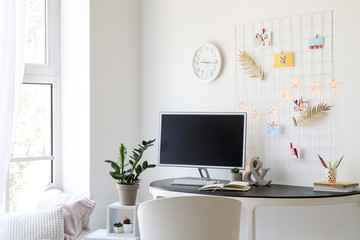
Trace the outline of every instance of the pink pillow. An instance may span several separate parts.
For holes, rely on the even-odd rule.
[[[82,230],[85,226],[95,206],[95,201],[85,198],[80,197],[67,193],[63,192],[53,184],[49,184],[40,200],[38,204],[37,209],[44,209],[53,208],[59,206],[63,206],[64,226],[64,239],[72,239],[78,236],[78,235]]]

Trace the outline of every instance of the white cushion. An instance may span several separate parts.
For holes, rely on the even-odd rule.
[[[0,214],[0,239],[13,240],[64,240],[64,233],[63,210],[61,206],[56,208],[36,211],[37,212],[26,213],[18,214],[20,213],[10,214]]]
[[[74,239],[82,230],[85,226],[95,206],[95,202],[87,198],[76,196],[69,193],[63,192],[54,185],[53,184],[49,184],[38,203],[37,210],[46,209],[61,206],[63,207],[64,225],[64,237],[66,240],[70,239]]]

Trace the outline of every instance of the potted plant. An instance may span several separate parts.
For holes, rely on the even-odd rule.
[[[124,229],[124,233],[128,233],[126,234],[132,233],[133,224],[131,223],[130,218],[129,220],[126,216],[125,219],[123,222]]]
[[[230,175],[230,179],[231,183],[233,181],[242,181],[242,171],[241,173],[239,168],[232,168],[231,171]]]
[[[117,162],[109,160],[105,160],[105,162],[110,163],[114,171],[110,171],[110,175],[117,181],[117,185],[119,200],[122,205],[134,205],[136,201],[137,191],[139,187],[139,177],[142,172],[149,168],[153,168],[157,165],[153,164],[148,164],[148,161],[143,161],[141,165],[140,161],[144,153],[149,147],[153,146],[155,139],[154,140],[142,141],[142,144],[138,144],[139,148],[132,151],[132,155],[128,161],[126,161],[127,150],[125,146],[121,143],[119,150],[119,156]],[[124,168],[128,167],[128,169]]]
[[[118,234],[123,232],[123,224],[120,222],[116,223],[114,223],[114,228],[113,228],[115,233],[117,233]]]

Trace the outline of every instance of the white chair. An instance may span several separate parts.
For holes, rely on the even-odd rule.
[[[223,197],[203,196],[187,196],[185,197],[180,197],[166,198],[148,201],[140,204],[138,211],[138,215],[140,234],[141,240],[239,240],[240,228],[241,202],[237,200]]]

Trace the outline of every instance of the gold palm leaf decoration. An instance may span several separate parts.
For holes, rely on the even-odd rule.
[[[308,110],[300,114],[296,121],[294,117],[293,119],[296,127],[298,123],[299,124],[302,126],[308,126],[309,124],[318,120],[328,114],[325,112],[331,110],[332,106],[328,105],[325,103],[320,103],[318,105],[308,109]]]
[[[247,52],[239,50],[239,60],[238,60],[242,66],[243,66],[245,71],[253,78],[259,78],[262,80],[264,80],[265,76],[265,74],[263,70],[262,71],[261,66],[258,66],[253,59],[249,56]]]

